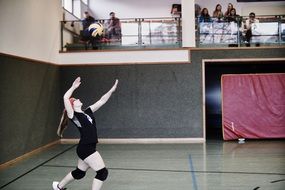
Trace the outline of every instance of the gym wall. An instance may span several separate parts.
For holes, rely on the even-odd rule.
[[[117,90],[107,104],[97,111],[95,115],[97,119],[99,138],[203,138],[203,98],[202,91],[203,87],[202,80],[202,63],[204,59],[245,59],[249,58],[253,59],[268,58],[284,58],[284,49],[280,48],[266,49],[268,48],[245,49],[235,48],[231,49],[194,49],[190,51],[191,64],[167,64],[145,65],[81,66],[63,66],[60,73],[62,85],[61,91],[61,96],[68,89],[74,79],[78,76],[82,76],[82,86],[76,91],[75,96],[81,99],[86,107],[96,101],[111,88],[116,78],[120,80],[119,85]],[[78,130],[71,124],[65,134],[65,138],[78,138]],[[257,72],[258,68],[251,68],[252,72]],[[279,66],[284,66],[284,63]]]
[[[61,80],[64,84],[62,94],[68,89],[74,79],[78,76],[82,76],[82,83],[80,87],[76,92],[74,96],[81,99],[86,106],[90,105],[96,101],[111,88],[116,78],[120,79],[118,88],[109,101],[99,110],[95,114],[97,121],[99,137],[102,138],[200,138],[203,136],[202,121],[201,97],[202,93],[200,86],[201,78],[196,72],[199,68],[199,64],[158,64],[156,65],[132,65],[110,66],[73,66],[63,67],[61,71]],[[78,137],[77,129],[71,124],[65,134],[65,138],[69,138]]]
[[[56,131],[61,110],[59,108],[61,104],[59,94],[59,70],[58,66],[30,60],[9,56],[4,54],[0,54],[0,84],[1,88],[0,93],[0,119],[1,123],[0,132],[0,150],[1,154],[0,159],[0,164],[18,157],[24,154],[57,140]]]
[[[202,63],[204,59],[210,59],[279,58],[284,58],[284,48],[246,48],[242,49],[238,48],[228,49],[194,49],[190,50],[191,63],[185,64],[130,65],[99,65],[59,66],[0,54],[0,83],[1,87],[0,96],[0,104],[1,108],[0,115],[1,122],[0,133],[0,146],[1,156],[0,163],[6,162],[58,139],[56,132],[63,108],[62,96],[77,76],[82,76],[82,83],[79,89],[74,93],[75,97],[82,99],[84,105],[90,105],[96,101],[111,88],[116,78],[120,80],[117,90],[108,102],[99,110],[95,114],[98,126],[99,138],[203,138],[203,102]],[[78,130],[73,126],[69,126],[63,138],[78,138]],[[285,68],[283,63],[279,68]]]

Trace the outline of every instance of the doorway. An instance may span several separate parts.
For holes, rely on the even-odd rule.
[[[222,60],[218,59],[216,60],[203,60],[203,99],[204,129],[205,139],[208,140],[214,139],[215,140],[223,140],[222,117],[222,107],[221,84],[221,76],[224,74],[245,74],[268,73],[285,73],[285,59],[226,59]]]

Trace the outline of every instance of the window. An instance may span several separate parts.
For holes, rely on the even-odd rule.
[[[76,17],[80,19],[81,17],[82,19],[81,11],[83,8],[86,9],[88,8],[88,4],[89,0],[62,0],[62,6],[64,9],[72,14]]]
[[[62,4],[64,8],[68,11],[72,13],[73,11],[72,5],[73,6],[72,4],[73,0],[62,0]]]
[[[88,0],[82,0],[83,3],[87,5],[88,5]]]
[[[81,1],[79,0],[73,0],[73,12],[72,12],[77,18],[81,18]]]

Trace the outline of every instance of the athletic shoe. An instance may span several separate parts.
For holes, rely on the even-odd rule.
[[[66,190],[66,188],[62,188],[62,189],[58,187],[59,183],[60,182],[54,181],[52,185],[53,189],[54,190]]]

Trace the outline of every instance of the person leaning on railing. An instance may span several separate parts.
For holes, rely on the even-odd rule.
[[[228,16],[225,17],[225,21],[230,22],[234,22],[238,24],[239,27],[241,24],[241,19],[240,15],[236,14],[236,9],[234,8],[232,8]]]
[[[95,22],[94,16],[93,18],[87,11],[85,12],[84,13],[84,19],[82,21],[82,26],[83,28],[81,36],[82,37],[82,41],[89,41],[90,39],[90,35],[88,29],[88,28],[91,24]]]
[[[227,9],[227,10],[224,14],[225,17],[230,15],[231,8],[232,10],[234,7],[232,3],[229,3]]]
[[[211,16],[210,16],[207,8],[203,8],[200,15],[198,19],[200,23],[201,22],[212,22]]]
[[[174,17],[181,17],[181,4],[173,4],[171,10],[171,16]]]
[[[83,30],[88,28],[91,24],[95,22],[94,16],[93,18],[89,13],[90,12],[85,11],[84,14],[84,19],[82,20]]]
[[[219,4],[217,4],[215,10],[213,12],[213,18],[218,18],[216,19],[221,20],[223,17],[222,6]]]

